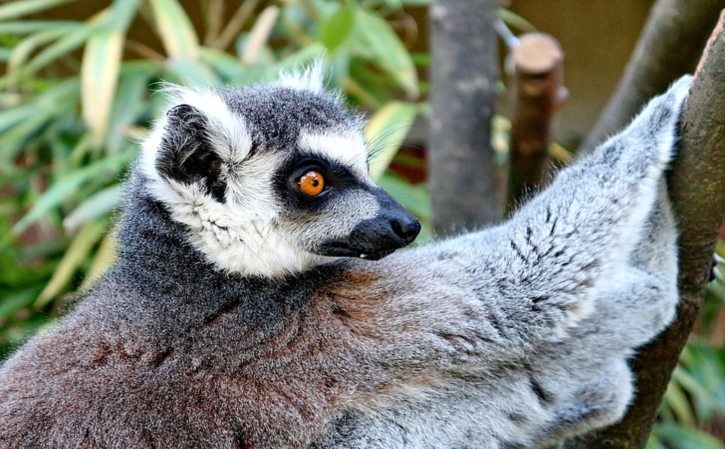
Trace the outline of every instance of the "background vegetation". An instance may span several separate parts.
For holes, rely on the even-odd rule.
[[[272,80],[279,73],[323,57],[329,74],[328,86],[344,92],[350,103],[369,112],[367,136],[376,154],[372,169],[382,186],[419,217],[424,225],[423,242],[431,238],[430,202],[425,182],[418,182],[425,163],[418,150],[398,152],[416,116],[428,113],[427,83],[418,78],[427,68],[428,54],[408,51],[408,43],[416,28],[404,7],[426,5],[426,0],[379,0],[339,2],[316,0],[290,0],[282,2],[243,1],[228,11],[223,0],[200,1],[203,27],[193,25],[187,9],[175,0],[117,0],[85,20],[44,20],[42,14],[50,8],[72,8],[73,0],[28,0],[0,3],[0,63],[5,69],[0,81],[0,360],[15,347],[53,322],[113,261],[113,214],[121,198],[123,177],[136,154],[150,122],[163,105],[163,97],[154,94],[162,81],[214,85],[242,84]],[[725,295],[725,268],[720,264],[709,287],[706,308],[697,331],[681,358],[660,413],[660,419],[649,448],[698,449],[723,448],[715,426],[725,417],[725,349],[717,343],[725,330],[717,321]],[[506,162],[508,121],[498,116],[494,122],[494,145],[501,168]],[[153,28],[160,43],[159,48],[134,38],[133,30],[141,26]],[[503,9],[499,16],[515,31],[531,29],[531,24]],[[566,159],[565,149],[554,146],[558,159]],[[717,249],[725,257],[725,244]]]

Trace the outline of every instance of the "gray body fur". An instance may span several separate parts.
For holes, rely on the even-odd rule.
[[[168,207],[148,192],[149,179],[138,168],[130,182],[128,200],[121,223],[119,261],[67,318],[51,331],[30,341],[0,368],[0,448],[375,448],[504,449],[545,447],[566,437],[612,423],[622,416],[634,392],[627,362],[635,348],[649,341],[672,320],[677,301],[676,231],[664,189],[663,172],[673,155],[679,111],[690,82],[687,78],[653,101],[631,125],[592,154],[559,173],[551,185],[500,226],[394,254],[376,262],[342,258],[279,277],[245,275],[220,269],[189,241],[189,227],[172,218]]]

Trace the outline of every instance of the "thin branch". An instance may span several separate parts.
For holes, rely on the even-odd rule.
[[[203,41],[205,46],[211,46],[218,38],[220,34],[221,26],[224,13],[224,0],[208,0],[205,4],[206,29],[204,39]]]
[[[158,61],[165,61],[166,57],[162,54],[153,49],[145,44],[134,40],[127,39],[124,44],[127,49],[147,59]]]
[[[253,65],[257,60],[260,53],[267,42],[273,27],[279,15],[279,8],[276,6],[267,6],[260,14],[252,28],[241,58],[242,64],[249,66]]]
[[[625,125],[638,112],[648,99],[661,92],[665,91],[669,84],[685,73],[691,73],[695,66],[697,59],[723,5],[723,0],[658,0],[653,7],[640,38],[613,95],[579,151],[589,151]]]
[[[244,27],[260,0],[245,0],[235,12],[216,40],[212,43],[212,47],[223,50],[228,48]]]

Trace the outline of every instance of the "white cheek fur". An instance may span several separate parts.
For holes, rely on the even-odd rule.
[[[342,164],[353,169],[356,175],[363,179],[373,182],[369,174],[367,164],[367,156],[368,152],[363,137],[360,133],[352,131],[340,133],[324,133],[302,130],[298,142],[299,146],[306,151],[317,154]]]
[[[301,271],[322,262],[324,258],[303,250],[290,235],[278,226],[279,208],[270,189],[271,178],[280,161],[272,156],[247,159],[252,143],[243,120],[232,112],[218,95],[210,90],[170,87],[165,90],[170,97],[169,108],[179,104],[188,104],[204,112],[210,127],[208,135],[213,148],[223,161],[223,176],[226,182],[226,203],[218,203],[200,183],[183,183],[161,177],[156,168],[156,159],[167,122],[165,115],[155,123],[152,131],[144,143],[140,167],[148,182],[148,188],[152,195],[167,206],[173,219],[188,226],[190,242],[220,269],[231,272],[272,277]]]
[[[161,177],[155,167],[167,122],[166,113],[155,123],[152,131],[143,145],[141,169],[148,181],[148,188],[155,198],[167,205],[173,219],[188,226],[191,243],[221,270],[251,275],[276,276],[300,271],[329,260],[301,248],[300,237],[293,227],[280,225],[281,206],[277,202],[271,190],[272,177],[282,160],[272,155],[248,157],[252,147],[252,139],[242,118],[231,110],[217,92],[211,89],[172,86],[163,89],[169,99],[167,111],[177,105],[186,104],[203,112],[209,127],[206,137],[222,161],[222,177],[226,185],[225,202],[221,203],[215,200],[200,183],[181,183]],[[302,129],[297,144],[303,150],[343,164],[362,180],[372,182],[367,168],[367,149],[362,134],[356,129],[316,131]],[[298,71],[282,74],[276,86],[319,94],[323,92],[323,65],[318,62],[302,72]]]

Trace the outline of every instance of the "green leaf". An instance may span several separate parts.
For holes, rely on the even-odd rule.
[[[700,431],[696,429],[688,429],[676,424],[666,423],[668,424],[662,424],[656,427],[656,432],[663,442],[667,443],[668,446],[679,449],[725,449],[725,445],[712,436]]]
[[[64,35],[55,42],[47,47],[39,53],[20,70],[20,76],[25,77],[30,77],[39,71],[63,56],[71,52],[82,45],[86,40],[94,28],[90,25],[85,25],[70,32],[63,33]]]
[[[109,154],[117,153],[123,145],[128,142],[130,128],[141,119],[143,115],[155,115],[151,103],[147,100],[148,84],[150,79],[159,73],[161,66],[154,61],[140,60],[121,64],[120,77],[116,95],[112,105],[106,141],[106,149]]]
[[[4,21],[10,19],[45,10],[62,4],[67,3],[74,0],[20,0],[0,6],[0,21]]]
[[[98,32],[91,36],[86,45],[81,68],[82,103],[82,115],[91,135],[93,145],[98,146],[102,143],[108,124],[112,102],[115,92],[121,58],[123,43],[122,34],[116,31],[108,32],[104,30]]]
[[[0,136],[11,127],[23,121],[27,118],[36,115],[54,107],[58,107],[59,103],[63,103],[59,106],[68,109],[68,99],[78,94],[78,84],[76,80],[69,80],[56,85],[37,97],[34,102],[10,108],[0,112]]]
[[[678,420],[680,422],[690,427],[695,427],[695,419],[687,397],[677,382],[670,382],[666,391],[664,399],[665,403],[669,406]]]
[[[56,21],[34,20],[24,20],[22,21],[17,21],[0,23],[0,35],[3,34],[20,35],[50,30],[68,30],[82,26],[82,22],[76,21]]]
[[[39,293],[40,289],[34,285],[14,292],[8,295],[4,295],[2,301],[0,301],[0,321],[9,320],[17,311],[26,307],[30,306]]]
[[[245,68],[238,59],[225,52],[216,49],[206,48],[200,50],[200,59],[210,66],[222,77],[225,82],[237,84],[243,84],[259,80],[261,71],[257,69]]]
[[[155,24],[168,55],[173,58],[181,57],[191,59],[195,59],[199,52],[199,41],[191,21],[178,1],[174,0],[150,0],[154,15]]]
[[[259,63],[259,56],[265,52],[268,48],[267,42],[279,16],[279,7],[272,5],[266,7],[257,17],[252,27],[249,32],[241,57],[242,63],[246,66],[252,66]]]
[[[430,198],[425,185],[414,185],[399,177],[388,173],[382,176],[378,181],[380,186],[389,193],[406,208],[415,214],[418,218],[427,219],[431,218]]]
[[[171,76],[179,82],[183,84],[201,85],[204,86],[219,84],[220,80],[216,73],[212,70],[200,59],[190,59],[186,57],[178,57],[169,61],[165,68],[167,74]]]
[[[63,224],[67,232],[75,231],[80,226],[107,214],[113,210],[120,204],[122,197],[122,188],[120,184],[117,184],[104,189],[94,194],[85,200],[64,219]]]
[[[36,221],[53,209],[58,206],[69,197],[75,194],[84,183],[105,173],[109,172],[118,173],[128,162],[135,155],[131,152],[126,152],[104,159],[98,161],[67,175],[64,179],[53,185],[39,197],[37,201],[27,214],[20,219],[15,225],[11,231],[16,235],[20,234]]]
[[[645,449],[666,449],[655,433],[652,433],[648,439],[648,440],[646,444]]]
[[[34,303],[34,307],[41,308],[54,298],[59,295],[70,282],[73,275],[82,263],[90,256],[90,252],[92,248],[104,234],[106,230],[106,221],[95,221],[86,224],[77,234],[64,254],[51,278]]]
[[[712,397],[712,392],[709,392],[705,386],[699,383],[699,381],[689,374],[682,366],[678,366],[673,373],[673,380],[680,384],[685,391],[690,395],[692,404],[696,409],[698,418],[705,420],[711,416],[714,408]]]
[[[101,145],[106,134],[117,83],[121,62],[123,46],[123,39],[128,26],[135,14],[138,2],[134,0],[116,0],[108,11],[95,20],[105,22],[103,26],[96,27],[89,37],[85,49],[81,66],[82,114],[92,137],[92,143],[97,147]]]
[[[389,103],[375,113],[367,124],[365,131],[365,138],[374,154],[374,158],[370,162],[370,172],[373,179],[378,179],[387,168],[402,144],[412,125],[418,110],[415,104],[394,101]]]
[[[428,243],[433,239],[433,230],[431,216],[430,196],[424,184],[418,184],[414,185],[402,178],[387,171],[378,181],[380,186],[420,220],[421,226],[420,234],[412,246],[416,246]]]
[[[410,55],[401,41],[387,22],[373,14],[358,7],[355,16],[356,25],[351,43],[356,51],[388,74],[406,93],[409,97],[415,98],[419,95],[418,82],[416,70]]]
[[[329,51],[333,51],[346,41],[353,31],[355,22],[355,8],[348,5],[340,5],[336,11],[325,19],[320,26],[319,36],[319,40],[326,46]]]
[[[81,24],[68,27],[45,29],[35,33],[27,37],[18,43],[13,49],[8,62],[8,73],[5,78],[11,77],[16,74],[26,62],[30,56],[37,48],[62,36],[81,29],[85,26]]]
[[[57,123],[54,119],[62,115],[67,115],[69,108],[76,103],[79,92],[78,81],[72,79],[59,84],[38,97],[33,103],[0,113],[0,153],[0,174],[11,164],[10,160],[27,145],[28,140],[50,121]]]

